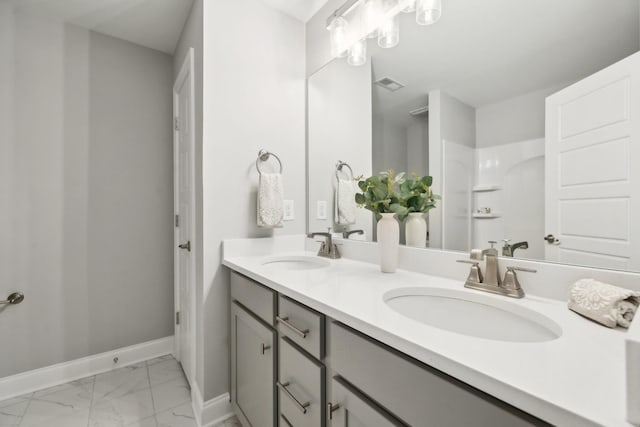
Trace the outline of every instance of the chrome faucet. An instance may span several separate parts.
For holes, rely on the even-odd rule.
[[[333,243],[333,239],[330,227],[327,232],[313,232],[308,234],[308,238],[313,238],[317,236],[321,236],[325,237],[325,241],[321,243],[321,245],[317,255],[323,257],[334,259],[342,258],[336,244]]]
[[[471,270],[464,285],[467,288],[484,291],[509,297],[520,298],[524,297],[524,293],[517,278],[516,271],[531,272],[535,273],[537,270],[515,267],[508,267],[503,281],[500,276],[498,261],[498,251],[492,246],[498,242],[493,241],[489,241],[492,247],[484,250],[476,249],[472,250],[470,256],[471,260],[458,260],[458,262],[468,263],[472,264]],[[484,278],[478,263],[486,258],[486,273]]]
[[[525,249],[529,249],[528,242],[524,241],[512,244],[509,244],[510,240],[508,239],[503,239],[504,245],[502,249],[502,255],[506,257],[513,257],[514,255],[515,250],[519,249],[520,248]]]
[[[501,280],[498,261],[498,250],[493,246],[498,242],[494,241],[488,241],[491,247],[482,251],[476,250],[471,251],[471,260],[481,261],[486,258],[485,278],[482,283],[487,285],[499,287],[501,284]]]
[[[364,234],[364,231],[360,229],[356,229],[358,230],[353,230],[349,231],[345,230],[342,232],[343,238],[348,239],[352,234],[356,234],[360,235]]]

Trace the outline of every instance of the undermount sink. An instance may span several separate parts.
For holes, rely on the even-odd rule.
[[[398,313],[422,323],[452,332],[485,339],[515,342],[540,342],[549,341],[559,338],[562,333],[561,327],[551,319],[533,310],[489,296],[461,290],[433,288],[419,288],[403,288],[387,292],[384,296],[385,303]]]
[[[282,256],[278,257],[272,258],[262,263],[263,266],[268,266],[286,270],[309,270],[323,268],[329,266],[329,261],[320,258],[305,256]]]

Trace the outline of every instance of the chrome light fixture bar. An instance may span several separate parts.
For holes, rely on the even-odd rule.
[[[342,17],[348,14],[356,7],[357,3],[362,0],[347,0],[342,6],[334,11],[333,14],[328,17],[326,21],[326,28],[329,29],[333,20],[339,17]]]

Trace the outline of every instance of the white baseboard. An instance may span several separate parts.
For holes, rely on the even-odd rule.
[[[211,400],[204,402],[200,391],[196,383],[191,386],[192,404],[198,427],[210,427],[220,423],[230,418],[234,415],[230,401],[229,393],[225,393]]]
[[[101,373],[157,357],[172,353],[174,342],[174,336],[167,337],[82,358],[45,367],[6,377],[0,379],[0,401],[32,392]],[[118,357],[118,363],[114,362],[114,357]]]

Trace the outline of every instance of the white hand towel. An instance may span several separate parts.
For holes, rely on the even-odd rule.
[[[355,201],[355,182],[351,179],[338,178],[335,194],[335,223],[341,225],[346,225],[355,224],[356,220],[356,211],[357,207]]]
[[[283,187],[282,175],[278,173],[263,173],[260,175],[257,202],[257,225],[260,227],[271,228],[284,226],[282,223],[284,210],[283,205],[284,194]]]
[[[640,292],[636,292],[597,281],[593,279],[582,279],[573,284],[570,290],[568,308],[578,313],[610,328],[614,328],[618,325],[625,327],[629,327],[639,303]]]

